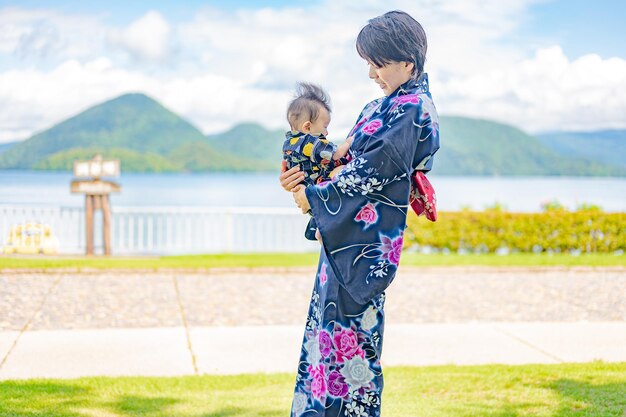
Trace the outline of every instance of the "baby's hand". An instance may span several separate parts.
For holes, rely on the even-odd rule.
[[[345,165],[340,165],[336,167],[329,173],[329,176],[331,179],[345,167]]]
[[[354,138],[352,136],[348,138],[347,138],[345,142],[338,146],[334,154],[333,155],[333,160],[339,160],[339,159],[344,157],[348,154],[349,150],[350,147]]]

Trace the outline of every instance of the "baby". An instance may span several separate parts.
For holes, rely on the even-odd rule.
[[[304,174],[304,182],[307,186],[331,179],[339,169],[349,161],[346,157],[353,138],[348,138],[343,144],[337,145],[326,139],[327,129],[331,119],[330,114],[330,100],[324,90],[319,86],[308,83],[298,83],[295,96],[287,108],[287,119],[290,125],[290,131],[286,132],[286,139],[282,148],[283,158],[287,164],[287,169],[299,165],[301,170]],[[320,239],[315,221],[312,217],[305,232],[305,237],[310,240]]]

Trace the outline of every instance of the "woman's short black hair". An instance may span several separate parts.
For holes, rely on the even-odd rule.
[[[361,57],[380,67],[388,63],[405,61],[415,63],[412,76],[416,78],[423,72],[427,48],[427,39],[423,27],[415,19],[405,12],[396,10],[388,12],[381,16],[371,19],[366,26],[362,28],[357,38],[356,45],[357,51]]]

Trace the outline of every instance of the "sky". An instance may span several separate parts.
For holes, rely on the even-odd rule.
[[[0,1],[0,143],[25,139],[94,105],[129,92],[143,92],[190,121],[205,134],[221,132],[240,122],[256,122],[272,129],[288,129],[284,112],[297,81],[320,83],[331,95],[333,111],[329,130],[331,139],[343,139],[364,105],[382,93],[367,75],[367,64],[355,53],[355,37],[368,20],[389,10],[402,9],[416,18],[425,28],[429,43],[426,66],[435,103],[440,115],[460,115],[508,123],[530,133],[561,130],[584,131],[626,127],[626,1],[539,0],[414,0],[224,1],[68,1]]]

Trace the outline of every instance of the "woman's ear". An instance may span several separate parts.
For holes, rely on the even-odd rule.
[[[408,73],[412,74],[415,67],[415,64],[412,62],[405,62],[405,68],[406,68]]]
[[[306,133],[309,133],[311,130],[312,125],[311,121],[306,121],[302,126],[302,131]]]

